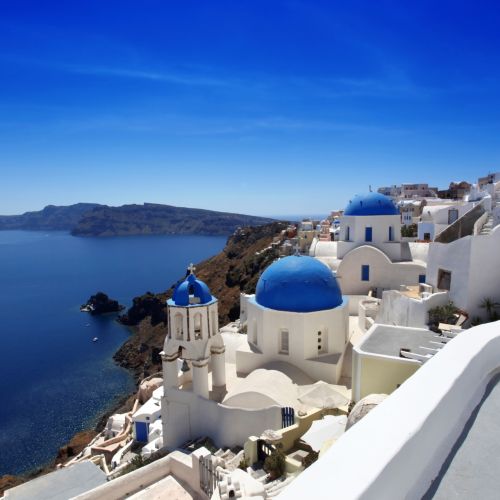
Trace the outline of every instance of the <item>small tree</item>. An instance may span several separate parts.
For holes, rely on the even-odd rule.
[[[276,448],[264,461],[264,469],[270,476],[270,480],[276,479],[280,477],[284,474],[286,467],[286,456],[280,448]]]
[[[480,305],[481,308],[485,309],[488,317],[489,322],[494,321],[499,320],[499,316],[496,310],[496,309],[500,307],[500,303],[496,302],[489,298],[485,297],[482,301]]]

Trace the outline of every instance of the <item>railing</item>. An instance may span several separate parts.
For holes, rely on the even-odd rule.
[[[435,242],[445,243],[449,243],[465,236],[472,235],[473,233],[475,224],[480,217],[486,212],[482,201],[480,203],[467,212],[435,237]]]
[[[205,492],[208,497],[211,498],[219,481],[221,478],[212,460],[212,456],[210,455],[205,457],[201,456],[199,460],[200,470],[200,487],[203,492]]]
[[[473,229],[473,235],[478,235],[481,231],[484,225],[488,219],[489,215],[486,211],[484,214],[479,217],[475,223]]]

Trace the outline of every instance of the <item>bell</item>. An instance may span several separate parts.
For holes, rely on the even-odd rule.
[[[183,362],[181,369],[182,372],[184,373],[189,371],[190,370],[189,366],[187,362],[188,361],[184,359]]]

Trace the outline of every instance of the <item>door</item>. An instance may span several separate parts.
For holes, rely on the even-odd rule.
[[[148,441],[148,424],[145,422],[135,422],[136,439],[137,441],[147,443]]]

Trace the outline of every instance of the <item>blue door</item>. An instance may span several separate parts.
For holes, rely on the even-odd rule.
[[[419,283],[425,283],[426,281],[426,276],[425,274],[421,274],[420,276],[419,274]]]
[[[144,422],[135,422],[136,440],[140,442],[144,442],[147,443],[148,441],[148,424]]]
[[[364,281],[369,281],[369,265],[362,265],[361,272],[361,280]]]
[[[367,242],[371,242],[372,240],[372,227],[366,227],[365,230],[365,241]]]

